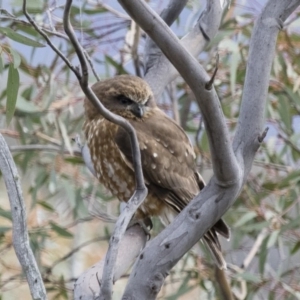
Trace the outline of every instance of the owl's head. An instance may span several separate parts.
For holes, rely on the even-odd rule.
[[[153,94],[148,84],[142,79],[138,77],[130,75],[121,75],[95,83],[92,87],[92,89],[96,95],[105,107],[112,112],[130,119],[142,119],[151,108],[155,106],[155,102],[153,98]],[[87,119],[91,119],[95,117],[99,114],[93,105],[85,98],[85,110]]]

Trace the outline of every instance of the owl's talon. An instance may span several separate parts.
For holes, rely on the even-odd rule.
[[[150,232],[153,227],[153,224],[150,218],[146,218],[144,219],[138,219],[140,220],[132,219],[130,222],[127,228],[129,228],[133,226],[138,224],[144,231],[147,236],[148,241],[149,240],[151,239],[151,235]]]

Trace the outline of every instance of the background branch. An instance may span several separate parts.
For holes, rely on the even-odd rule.
[[[247,63],[246,75],[239,118],[237,128],[236,134],[234,138],[233,147],[237,157],[241,165],[244,169],[244,180],[245,180],[251,168],[255,153],[259,145],[258,137],[262,133],[265,120],[265,104],[268,92],[270,74],[271,68],[275,53],[275,48],[278,32],[283,28],[283,23],[286,19],[300,4],[300,0],[291,0],[286,2],[274,1],[269,1],[257,20],[253,30]]]
[[[197,57],[205,47],[212,39],[218,31],[224,7],[221,7],[221,1],[217,0],[206,1],[206,7],[200,16],[197,22],[189,33],[181,39],[181,44],[192,56]],[[154,92],[155,99],[158,99],[167,85],[179,75],[178,71],[169,60],[153,42],[147,42],[145,49],[145,79],[149,84]],[[161,16],[169,26],[175,20],[180,11],[180,5],[183,5],[184,1],[180,4],[178,0],[173,5],[170,3],[168,8],[162,12]]]
[[[26,211],[21,188],[19,175],[16,167],[8,147],[2,135],[0,133],[0,168],[5,182],[10,203],[13,226],[13,244],[16,254],[24,272],[30,289],[31,295],[33,299],[46,299],[46,292],[44,284],[30,245],[27,228]]]

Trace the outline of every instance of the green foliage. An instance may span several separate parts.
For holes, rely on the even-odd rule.
[[[83,113],[82,101],[83,95],[76,79],[60,59],[47,47],[45,42],[34,29],[23,23],[21,1],[13,1],[13,5],[7,9],[14,17],[4,12],[0,30],[0,73],[7,85],[0,90],[0,132],[4,134],[12,148],[14,159],[21,173],[23,190],[26,201],[31,244],[51,299],[71,299],[74,277],[79,276],[71,271],[75,262],[82,261],[82,268],[86,268],[99,259],[99,251],[102,247],[79,250],[84,259],[71,251],[76,245],[100,235],[110,237],[112,227],[102,222],[92,222],[88,211],[100,215],[99,211],[118,215],[118,201],[106,193],[84,166],[73,139],[78,134],[82,135]],[[234,206],[229,211],[224,217],[232,229],[232,240],[225,245],[231,283],[237,293],[242,294],[242,287],[246,289],[245,299],[282,299],[299,299],[300,219],[300,170],[300,117],[300,62],[298,53],[300,38],[296,25],[292,22],[279,34],[276,55],[273,66],[266,110],[266,125],[271,128],[258,154],[247,182]],[[232,5],[225,16],[220,32],[211,42],[200,57],[200,61],[210,75],[214,70],[216,50],[221,56],[215,85],[230,132],[234,136],[244,84],[250,38],[255,18],[260,8],[254,13],[246,8]],[[143,72],[134,62],[135,54],[130,52],[125,36],[130,28],[130,21],[114,15],[105,8],[84,2],[81,7],[75,5],[71,12],[71,20],[83,46],[92,59],[96,71],[102,79],[117,74]],[[218,294],[209,254],[202,259],[200,254],[188,253],[171,272],[162,291],[164,299],[195,299],[201,295],[201,299],[216,299]],[[200,113],[189,88],[180,78],[176,83],[181,124],[194,142],[200,170],[208,181],[211,168],[208,138],[203,128]],[[1,263],[0,299],[17,298],[25,284],[22,272],[17,265],[11,242],[11,215],[7,201],[2,201],[0,209],[0,245]],[[78,64],[72,47],[64,38],[60,38],[56,33],[63,33],[61,20],[62,8],[56,7],[51,18],[56,32],[48,33],[50,38],[74,64]],[[29,11],[42,27],[50,24],[46,11],[52,4],[48,1],[29,1]],[[172,98],[167,93],[157,102],[170,116],[174,116]],[[247,269],[240,268],[258,238],[262,238]],[[152,237],[162,230],[160,223],[155,219]],[[185,26],[185,20],[182,16],[176,23],[175,31]],[[138,47],[138,55],[141,62],[142,47]],[[29,145],[36,147],[29,151],[25,148]],[[90,83],[96,82],[91,74]],[[144,45],[142,36],[139,44]]]
[[[6,92],[7,96],[6,111],[6,120],[8,126],[14,114],[17,98],[19,87],[19,74],[17,69],[11,64],[10,63],[9,67],[7,83],[7,88]]]

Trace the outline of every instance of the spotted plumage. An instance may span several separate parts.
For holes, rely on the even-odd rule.
[[[107,109],[126,118],[135,129],[140,146],[143,173],[149,193],[146,199],[135,215],[137,219],[155,215],[159,216],[166,225],[198,194],[205,184],[200,174],[196,171],[194,150],[187,136],[181,127],[156,106],[151,89],[145,81],[135,76],[124,75],[96,83],[92,88],[95,93]],[[89,101],[85,99],[85,111],[86,119],[84,125],[84,129],[92,160],[97,177],[106,188],[121,201],[128,201],[135,188],[135,181],[132,163],[132,156],[129,137],[125,131],[120,127],[103,118]],[[221,268],[227,266],[221,254],[221,248],[216,233],[217,232],[229,239],[229,229],[223,221],[219,220],[212,229],[205,234],[204,240],[216,258],[217,265]]]

